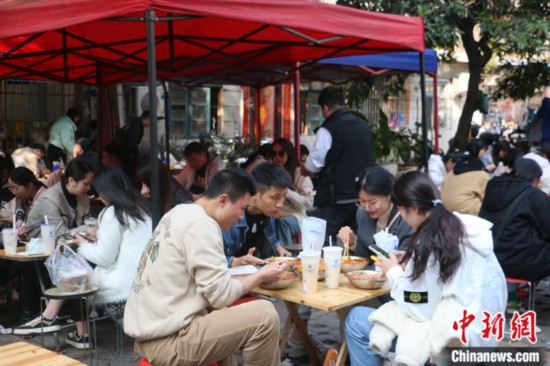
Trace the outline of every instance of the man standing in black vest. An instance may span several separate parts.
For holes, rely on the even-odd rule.
[[[365,121],[355,116],[346,109],[343,89],[335,86],[328,86],[321,91],[318,100],[325,120],[317,132],[314,146],[305,163],[300,166],[303,175],[318,174],[318,185],[314,200],[314,204],[316,208],[316,216],[327,221],[327,226],[324,246],[328,245],[328,237],[332,236],[335,241],[340,227],[348,226],[356,230],[357,179],[366,167],[375,166],[375,160],[372,144],[372,135],[370,125]]]

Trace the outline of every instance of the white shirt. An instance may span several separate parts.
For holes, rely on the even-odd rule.
[[[312,173],[316,173],[320,172],[325,165],[325,161],[328,151],[331,147],[332,143],[332,137],[329,131],[325,127],[320,127],[317,132],[315,141],[314,146],[307,159],[304,165],[307,170]]]

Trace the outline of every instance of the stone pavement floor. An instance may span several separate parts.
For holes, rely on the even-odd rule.
[[[98,366],[114,366],[137,365],[139,361],[138,355],[133,352],[133,343],[131,338],[125,336],[124,353],[129,357],[123,358],[113,355],[116,337],[116,329],[114,323],[110,320],[102,320],[97,323],[98,357]],[[537,325],[541,328],[541,332],[537,334],[538,342],[535,346],[540,348],[545,352],[546,364],[550,365],[550,281],[546,280],[541,282],[537,288],[536,301]],[[309,332],[330,347],[337,348],[340,337],[338,321],[335,312],[330,313],[314,310],[309,323]],[[0,293],[0,324],[5,327],[15,327],[17,323],[18,311],[19,313],[17,295],[14,291],[14,301],[11,306],[7,306],[4,293]],[[85,351],[77,349],[65,344],[65,335],[70,330],[62,330],[59,337],[61,346],[61,353],[91,366],[91,361]],[[22,339],[22,337],[9,334],[0,334],[0,346],[23,340],[41,346],[41,336],[36,336],[30,339]],[[307,358],[299,359],[292,359],[284,358],[282,364],[286,366],[307,366],[311,364]],[[281,324],[284,324],[287,314],[284,304],[280,301],[273,302],[281,318]],[[500,345],[504,347],[515,346],[530,347],[529,343],[523,340],[514,343],[504,339]],[[51,350],[55,350],[55,343],[52,335],[47,334],[44,338],[44,347]]]

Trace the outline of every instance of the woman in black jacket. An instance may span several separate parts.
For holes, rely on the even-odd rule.
[[[484,199],[479,216],[493,223],[493,230],[494,251],[504,272],[507,277],[529,280],[539,280],[550,275],[550,214],[550,198],[539,188],[542,171],[538,164],[532,159],[521,158],[515,161],[513,174],[494,178],[488,183]]]

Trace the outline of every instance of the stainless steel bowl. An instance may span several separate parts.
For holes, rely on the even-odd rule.
[[[354,286],[358,288],[371,290],[374,289],[378,289],[382,287],[386,283],[387,279],[385,277],[380,279],[366,279],[380,274],[378,272],[371,270],[356,270],[352,271],[346,273],[345,275],[352,284]]]
[[[342,257],[342,261],[346,260],[347,258],[351,259],[354,263],[347,263],[342,262],[341,267],[341,272],[346,273],[350,272],[351,271],[360,270],[364,269],[367,265],[369,261],[366,258],[357,256],[351,256],[347,257]]]
[[[265,289],[275,290],[282,289],[289,287],[296,278],[297,276],[296,274],[288,272],[284,274],[285,278],[286,279],[281,279],[276,281],[264,282],[260,284],[260,288],[261,287]]]

